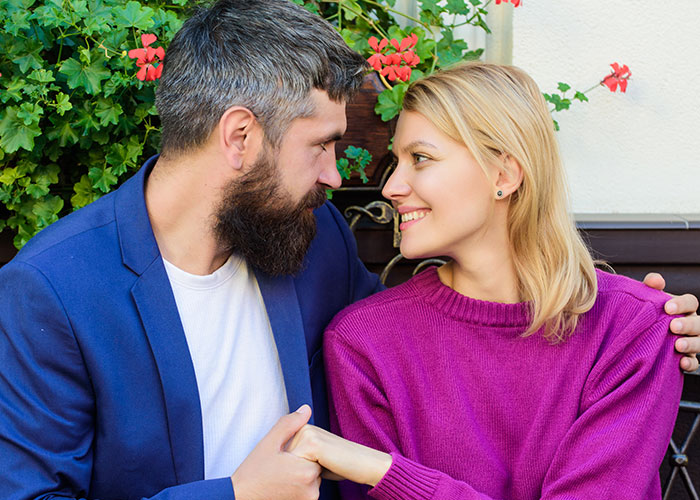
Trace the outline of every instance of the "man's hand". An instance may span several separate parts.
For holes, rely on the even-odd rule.
[[[286,444],[308,421],[312,412],[308,405],[304,405],[295,412],[282,417],[246,458],[231,477],[236,500],[267,500],[272,498],[282,500],[316,500],[319,494],[321,467],[316,463],[294,455],[284,450]]]
[[[698,299],[689,293],[679,296],[675,296],[665,304],[665,311],[669,314],[685,314],[686,317],[673,319],[669,327],[672,333],[685,336],[675,341],[675,347],[678,352],[684,354],[680,362],[681,368],[686,371],[695,371],[699,365],[696,355],[700,352],[700,319],[696,312],[698,308]],[[644,280],[644,284],[658,290],[663,290],[665,286],[665,281],[659,273],[648,273]]]
[[[357,483],[375,486],[387,472],[393,461],[389,454],[349,441],[322,429],[311,425],[305,425],[291,441],[287,447],[288,451],[302,458],[318,462],[324,469],[324,477],[335,480],[348,479]]]

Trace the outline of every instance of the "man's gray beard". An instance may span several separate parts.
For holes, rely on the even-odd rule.
[[[214,230],[220,244],[245,259],[247,263],[272,276],[295,274],[301,270],[306,253],[316,233],[316,219],[311,210],[320,206],[326,201],[325,189],[316,188],[310,192],[298,203],[294,203],[279,182],[279,175],[276,163],[267,153],[261,153],[248,172],[239,179],[231,182],[225,190],[224,197],[215,216]]]

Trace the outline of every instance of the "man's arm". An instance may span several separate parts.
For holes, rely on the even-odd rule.
[[[0,269],[0,414],[0,483],[2,487],[2,499],[19,500],[60,497],[66,499],[89,498],[94,464],[93,457],[99,387],[94,387],[94,374],[89,373],[71,319],[58,295],[42,272],[30,264],[13,262]],[[294,463],[272,452],[266,454],[258,452],[253,458],[258,458],[258,465],[251,472],[239,467],[241,487],[254,483],[256,493],[283,499],[314,498],[318,491],[315,482],[319,476],[318,465],[295,458]],[[139,483],[138,479],[148,475],[148,471],[129,471],[119,456],[114,456],[114,473],[128,482],[122,490],[131,498],[148,497],[152,500],[192,500],[204,498],[214,500],[234,500],[234,490],[239,490],[228,477],[172,485],[153,495],[153,486]],[[292,434],[306,423],[309,414],[302,413],[283,417],[264,440],[268,443],[275,439],[287,441],[286,432]],[[242,494],[239,500],[249,500],[257,497]],[[166,444],[167,461],[172,460]],[[280,487],[280,477],[287,488]]]
[[[683,370],[689,372],[698,369],[699,365],[696,355],[700,353],[700,318],[697,314],[698,306],[698,299],[689,293],[679,296],[675,296],[665,304],[665,311],[670,315],[685,314],[685,318],[676,318],[670,324],[671,333],[684,336],[675,341],[675,350],[685,355],[681,358],[680,365]],[[665,281],[659,273],[648,273],[644,279],[645,285],[662,291],[665,287]]]

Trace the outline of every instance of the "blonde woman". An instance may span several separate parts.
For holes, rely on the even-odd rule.
[[[401,214],[401,252],[408,258],[448,256],[449,264],[423,272],[406,283],[365,300],[338,314],[325,333],[324,352],[331,399],[332,429],[347,440],[308,425],[288,447],[293,453],[318,462],[333,476],[352,480],[341,485],[344,498],[411,499],[660,499],[658,469],[670,437],[680,398],[682,381],[663,306],[668,296],[624,277],[597,271],[567,212],[567,189],[550,115],[536,83],[518,68],[471,62],[414,82],[406,95],[393,146],[398,163],[383,192]]]

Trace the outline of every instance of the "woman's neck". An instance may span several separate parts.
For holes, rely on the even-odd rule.
[[[511,250],[506,234],[504,238],[494,238],[499,241],[482,242],[478,248],[474,248],[467,252],[452,256],[453,260],[438,270],[440,280],[446,285],[463,295],[480,300],[505,303],[515,303],[523,300],[520,296],[517,275]]]

